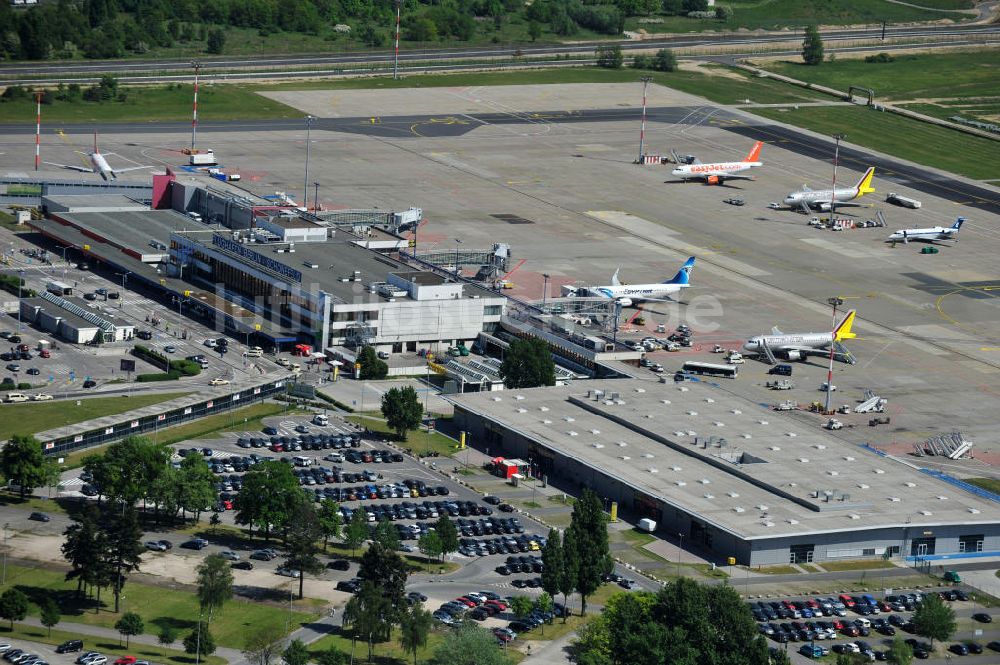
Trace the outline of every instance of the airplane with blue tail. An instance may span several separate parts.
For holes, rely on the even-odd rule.
[[[966,221],[964,217],[958,217],[953,225],[949,227],[938,226],[927,228],[913,228],[900,230],[893,233],[887,238],[887,241],[899,241],[905,243],[912,241],[921,241],[932,242],[936,240],[953,240],[957,241],[959,232],[964,222]]]
[[[610,285],[585,287],[578,289],[576,295],[596,297],[602,297],[615,300],[621,306],[628,307],[636,303],[648,301],[660,301],[669,299],[670,295],[678,293],[683,289],[690,286],[690,274],[695,264],[695,257],[691,256],[683,265],[673,278],[660,283],[644,284],[622,284],[619,279],[620,267],[612,276]]]

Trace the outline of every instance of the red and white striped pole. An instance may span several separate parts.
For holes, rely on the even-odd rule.
[[[652,80],[651,77],[646,76],[641,78],[643,85],[642,119],[641,124],[640,139],[638,164],[642,164],[644,155],[644,135],[646,122],[647,90],[648,83]]]
[[[200,63],[196,62],[192,62],[195,69],[194,87],[193,106],[192,130],[191,151],[195,150],[196,146],[196,138],[198,118],[198,100],[199,78]]]
[[[34,169],[37,173],[40,167],[40,125],[42,92],[36,92],[36,125],[35,148],[35,158]]]
[[[399,52],[400,30],[400,22],[401,4],[402,0],[396,0],[396,20],[395,43],[394,65],[393,76],[394,79],[398,79],[398,64]]]

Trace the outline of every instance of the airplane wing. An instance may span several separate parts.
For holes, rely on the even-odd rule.
[[[742,175],[726,172],[700,172],[688,174],[684,179],[696,179],[708,182],[709,178],[714,178],[719,182],[732,179],[747,180],[753,180],[753,176]]]
[[[120,169],[113,169],[116,174],[145,169],[154,168],[154,166],[138,166],[136,167],[131,167]]]
[[[42,162],[47,165],[51,165],[71,170],[82,172],[93,173],[93,169],[89,167],[70,165],[48,162]]]

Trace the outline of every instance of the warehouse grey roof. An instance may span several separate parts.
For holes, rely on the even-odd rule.
[[[920,472],[916,466],[825,432],[816,421],[768,409],[705,382],[661,383],[632,379],[589,382],[562,387],[453,396],[455,407],[497,422],[562,456],[569,457],[650,496],[677,507],[742,538],[755,539],[900,526],[990,523],[1000,522],[1000,505]]]

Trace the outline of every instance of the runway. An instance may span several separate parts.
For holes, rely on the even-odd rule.
[[[605,109],[519,111],[444,115],[404,115],[385,117],[316,118],[311,131],[338,132],[393,139],[453,137],[462,136],[480,127],[491,125],[521,125],[542,123],[565,124],[638,121],[639,111],[635,108],[609,108]],[[715,106],[673,106],[648,108],[647,122],[674,125],[698,125],[710,121],[718,128],[749,139],[781,144],[783,148],[814,159],[828,161],[833,152],[833,141],[815,136],[807,132]],[[841,147],[841,165],[859,171],[874,165],[877,178],[978,210],[1000,215],[1000,193],[987,187],[862,149]],[[200,122],[199,129],[203,132],[260,132],[301,131],[304,127],[302,120],[279,119],[246,121]],[[162,122],[158,123],[113,123],[100,126],[103,134],[136,134],[188,132],[191,124],[185,122]],[[34,133],[34,126],[5,127],[2,132],[19,135]],[[66,133],[89,133],[94,128],[90,125],[63,125]]]

